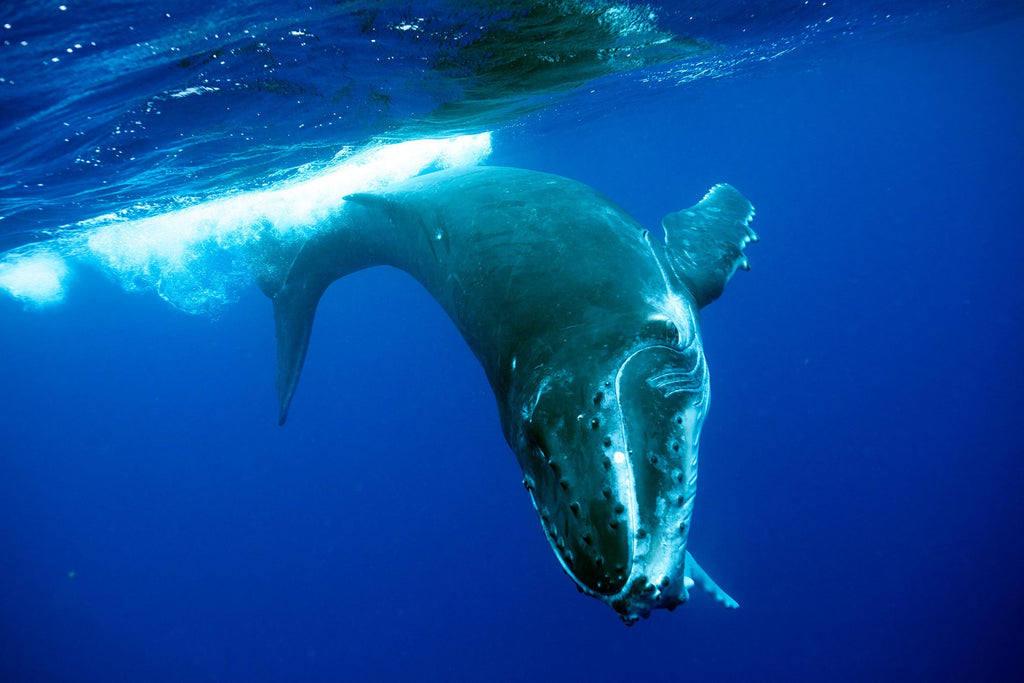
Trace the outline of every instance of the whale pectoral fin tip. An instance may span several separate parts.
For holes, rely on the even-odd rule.
[[[688,588],[692,585],[697,586],[709,595],[719,604],[723,605],[727,609],[738,609],[739,605],[737,601],[720,588],[717,584],[696,561],[688,550],[685,556],[684,581]]]

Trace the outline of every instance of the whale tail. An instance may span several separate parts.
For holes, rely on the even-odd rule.
[[[346,275],[380,263],[380,240],[367,230],[367,223],[363,215],[346,208],[334,216],[331,224],[304,242],[284,242],[263,247],[270,257],[265,259],[255,278],[261,289],[273,302],[277,351],[276,389],[279,405],[279,425],[284,424],[305,360],[317,306],[323,294],[332,282]]]
[[[290,287],[279,292],[276,296],[272,297],[275,323],[275,333],[277,344],[277,366],[276,389],[279,407],[278,425],[283,425],[286,420],[289,407],[297,386],[306,355],[317,305],[326,287],[321,288]]]
[[[275,328],[277,363],[276,390],[279,406],[278,424],[283,425],[302,370],[308,346],[317,305],[328,284],[317,285],[318,278],[312,279],[294,270],[294,265],[303,250],[302,245],[278,246],[273,251],[273,258],[266,259],[262,271],[256,273],[256,280],[262,291],[272,300]]]
[[[694,296],[698,305],[702,307],[717,299],[737,268],[750,269],[743,250],[747,243],[758,241],[758,236],[748,225],[754,214],[754,206],[737,190],[729,184],[719,184],[712,188],[701,201],[688,209],[667,215],[663,220],[668,261],[676,275],[687,287]]]

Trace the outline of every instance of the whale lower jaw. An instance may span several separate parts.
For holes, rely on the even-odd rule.
[[[669,565],[666,572],[660,572],[655,564],[635,563],[623,589],[612,595],[597,593],[579,582],[558,554],[559,560],[567,574],[572,577],[580,592],[598,599],[611,607],[627,625],[633,625],[642,618],[647,619],[654,609],[666,609],[671,611],[688,601],[690,589],[696,587],[727,609],[737,609],[740,605],[710,578],[689,552],[685,550],[684,558]],[[655,581],[650,581],[649,576],[661,577]]]
[[[693,581],[685,576],[683,562],[679,562],[676,569],[671,572],[661,572],[653,567],[643,568],[635,565],[623,589],[614,595],[603,595],[590,590],[576,582],[585,593],[600,600],[610,606],[627,625],[631,625],[643,618],[648,618],[653,610],[658,609],[672,610],[686,602],[689,597],[688,589],[693,585]],[[651,576],[660,578],[651,580]]]
[[[639,539],[634,535],[629,573],[619,591],[611,594],[598,592],[580,581],[573,569],[567,564],[564,553],[559,552],[553,539],[549,538],[554,553],[566,574],[572,579],[582,593],[598,599],[612,608],[628,626],[644,618],[648,618],[653,610],[660,609],[672,610],[688,601],[690,588],[694,585],[694,581],[687,573],[691,559],[686,549],[688,518],[693,506],[684,506],[691,509],[674,510],[672,516],[680,519],[670,523],[664,520],[666,526],[675,530],[676,538],[658,543],[651,537],[661,534],[645,534]],[[630,510],[626,515],[634,520],[642,517],[639,510]]]

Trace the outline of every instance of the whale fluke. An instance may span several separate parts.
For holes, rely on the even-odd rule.
[[[712,188],[702,200],[692,207],[666,216],[663,220],[668,259],[674,271],[694,296],[699,307],[703,307],[719,297],[728,281],[737,268],[750,269],[742,250],[749,242],[758,240],[757,234],[748,226],[755,213],[753,207],[732,185],[720,184]]]
[[[263,292],[272,300],[277,344],[277,367],[276,388],[279,406],[279,424],[283,425],[303,367],[318,303],[329,285],[338,278],[382,262],[381,251],[389,242],[367,224],[362,208],[344,206],[329,219],[320,232],[300,245],[274,245],[269,251],[257,280]]]
[[[308,346],[317,305],[323,293],[323,288],[310,288],[303,286],[290,286],[286,285],[273,298],[273,305],[277,346],[277,367],[276,388],[279,406],[278,424],[283,425],[286,421],[288,409],[298,383]]]

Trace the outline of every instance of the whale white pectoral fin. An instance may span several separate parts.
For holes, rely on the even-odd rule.
[[[739,606],[737,602],[717,585],[687,550],[685,558],[684,577],[684,584],[689,589],[693,584],[706,592],[718,603],[729,609],[737,609]]]
[[[742,249],[751,241],[757,241],[758,237],[748,224],[754,215],[753,205],[737,190],[729,184],[719,184],[712,188],[699,203],[688,209],[667,215],[663,220],[668,260],[676,274],[693,294],[699,307],[703,307],[720,296],[726,284],[737,268],[750,269]]]

